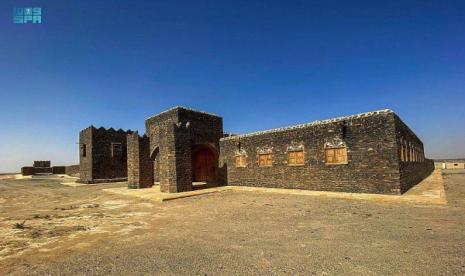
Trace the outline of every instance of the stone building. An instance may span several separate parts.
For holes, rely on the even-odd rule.
[[[145,122],[146,136],[129,135],[128,147],[130,172],[128,181],[130,188],[149,187],[153,185],[154,181],[160,183],[161,192],[178,192],[189,191],[193,189],[192,182],[219,182],[220,174],[218,161],[219,155],[219,142],[223,135],[223,128],[222,117],[181,107],[176,107],[149,118]],[[145,171],[151,171],[147,175]]]
[[[38,160],[33,162],[33,167],[29,166],[23,167],[21,169],[21,174],[24,176],[40,174],[51,174],[53,173],[53,169],[51,166],[51,161]]]
[[[112,128],[108,129],[102,128],[97,128],[90,126],[79,133],[79,143],[80,177],[79,182],[84,183],[110,182],[115,181],[125,181],[127,177],[127,135],[132,133],[132,131],[115,130]]]
[[[34,161],[32,166],[21,167],[21,174],[24,176],[38,175],[51,174],[67,174],[67,169],[71,174],[72,172],[72,167],[74,166],[51,166],[51,161]]]
[[[230,185],[349,192],[393,194],[401,194],[430,174],[434,167],[432,160],[426,159],[422,142],[402,121],[392,110],[383,110],[265,131],[239,135],[224,135],[222,118],[216,115],[181,107],[176,107],[149,118],[145,122],[145,135],[141,136],[136,132],[130,132],[121,144],[124,149],[127,141],[127,170],[120,167],[101,166],[98,177],[119,174],[119,176],[128,175],[128,188],[146,188],[158,183],[162,192],[179,192],[193,190],[193,182],[205,182],[220,185]],[[106,138],[106,143],[86,142],[90,134],[81,136],[82,143],[92,146],[94,150],[103,146],[108,150],[115,137]],[[101,155],[100,160],[91,162],[94,167],[101,162],[109,162],[110,155]],[[81,158],[81,175],[83,170],[89,171],[87,161]]]
[[[424,158],[423,144],[413,132],[390,110],[377,111],[283,128],[223,138],[220,141],[221,150],[220,163],[227,167],[227,185],[305,189],[326,191],[392,194],[399,194],[404,192],[427,176],[433,169],[433,162]]]

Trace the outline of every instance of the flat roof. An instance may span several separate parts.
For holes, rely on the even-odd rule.
[[[301,124],[291,126],[272,129],[268,130],[258,131],[250,133],[245,134],[226,137],[221,138],[220,140],[229,140],[259,135],[264,134],[280,132],[296,129],[304,128],[312,126],[327,124],[341,121],[360,118],[373,116],[375,115],[382,114],[395,113],[389,109],[384,109],[380,110],[362,113],[346,116],[323,120],[317,120],[312,122]]]

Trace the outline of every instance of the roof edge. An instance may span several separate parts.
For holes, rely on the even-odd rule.
[[[380,114],[395,114],[394,110],[388,109],[383,109],[381,110],[371,111],[352,115],[337,117],[330,119],[312,121],[312,122],[294,125],[285,127],[277,128],[266,130],[253,132],[245,134],[238,135],[220,138],[221,141],[239,139],[245,137],[249,137],[258,135],[285,131],[313,126],[321,125],[353,119],[368,117]]]
[[[173,107],[159,113],[151,116],[146,119],[147,120],[157,117],[161,115],[178,109],[182,109],[187,111],[191,111],[204,114],[215,117],[222,118],[221,116],[211,113],[186,107],[177,105],[179,106],[177,106]]]
[[[130,129],[126,130],[120,129],[122,128],[116,129],[115,129],[112,127],[106,128],[102,126],[100,127],[95,127],[94,125],[90,125],[90,126],[80,130],[80,132],[87,131],[85,130],[92,129],[98,131],[118,132],[122,133],[122,132],[126,133],[130,133],[134,132],[134,131]]]

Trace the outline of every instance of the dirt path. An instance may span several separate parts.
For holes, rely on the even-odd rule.
[[[410,205],[288,195],[252,193],[233,191],[212,194],[161,203],[148,202],[138,199],[104,193],[100,189],[119,186],[68,187],[51,180],[0,180],[0,237],[0,274],[66,274],[70,275],[101,274],[136,275],[145,274],[182,274],[186,275],[237,274],[375,275],[380,274],[411,275],[457,275],[465,272],[465,173],[445,176],[446,194],[450,204],[443,206]],[[12,225],[25,220],[24,229],[14,229]]]
[[[0,261],[25,254],[37,254],[37,252],[50,252],[54,248],[60,248],[75,247],[79,240],[86,240],[86,244],[91,243],[93,239],[108,236],[108,233],[128,233],[135,229],[142,228],[145,223],[143,217],[150,213],[143,210],[150,208],[154,204],[109,195],[100,192],[102,187],[94,186],[80,188],[67,187],[59,184],[61,180],[40,179],[22,180],[15,180],[10,179],[0,181],[0,202],[1,206],[0,215],[0,234],[2,238],[0,242]]]

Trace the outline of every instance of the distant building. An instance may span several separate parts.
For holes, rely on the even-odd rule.
[[[440,169],[444,169],[448,170],[453,169],[465,169],[465,159],[436,159],[434,160],[435,166],[436,168]]]
[[[179,192],[193,190],[192,182],[200,181],[222,185],[230,185],[349,192],[391,194],[401,194],[429,175],[434,168],[433,161],[425,158],[423,144],[392,110],[383,110],[241,135],[227,135],[223,133],[223,120],[219,116],[182,107],[175,107],[147,119],[145,123],[145,135],[141,136],[136,132],[129,132],[90,128],[81,131],[80,138],[81,181],[88,183],[99,180],[128,178],[128,188],[147,188],[159,181],[162,192]]]
[[[21,174],[24,176],[40,174],[52,174],[52,172],[51,161],[35,161],[34,160],[32,168],[31,166],[22,167],[21,170]]]
[[[445,169],[465,169],[465,162],[444,162],[442,168]]]
[[[70,173],[72,172],[71,167],[74,167],[72,166],[51,166],[51,161],[35,161],[34,160],[32,168],[31,166],[22,167],[21,170],[21,174],[24,176],[38,175],[57,174],[67,174],[67,169]]]

